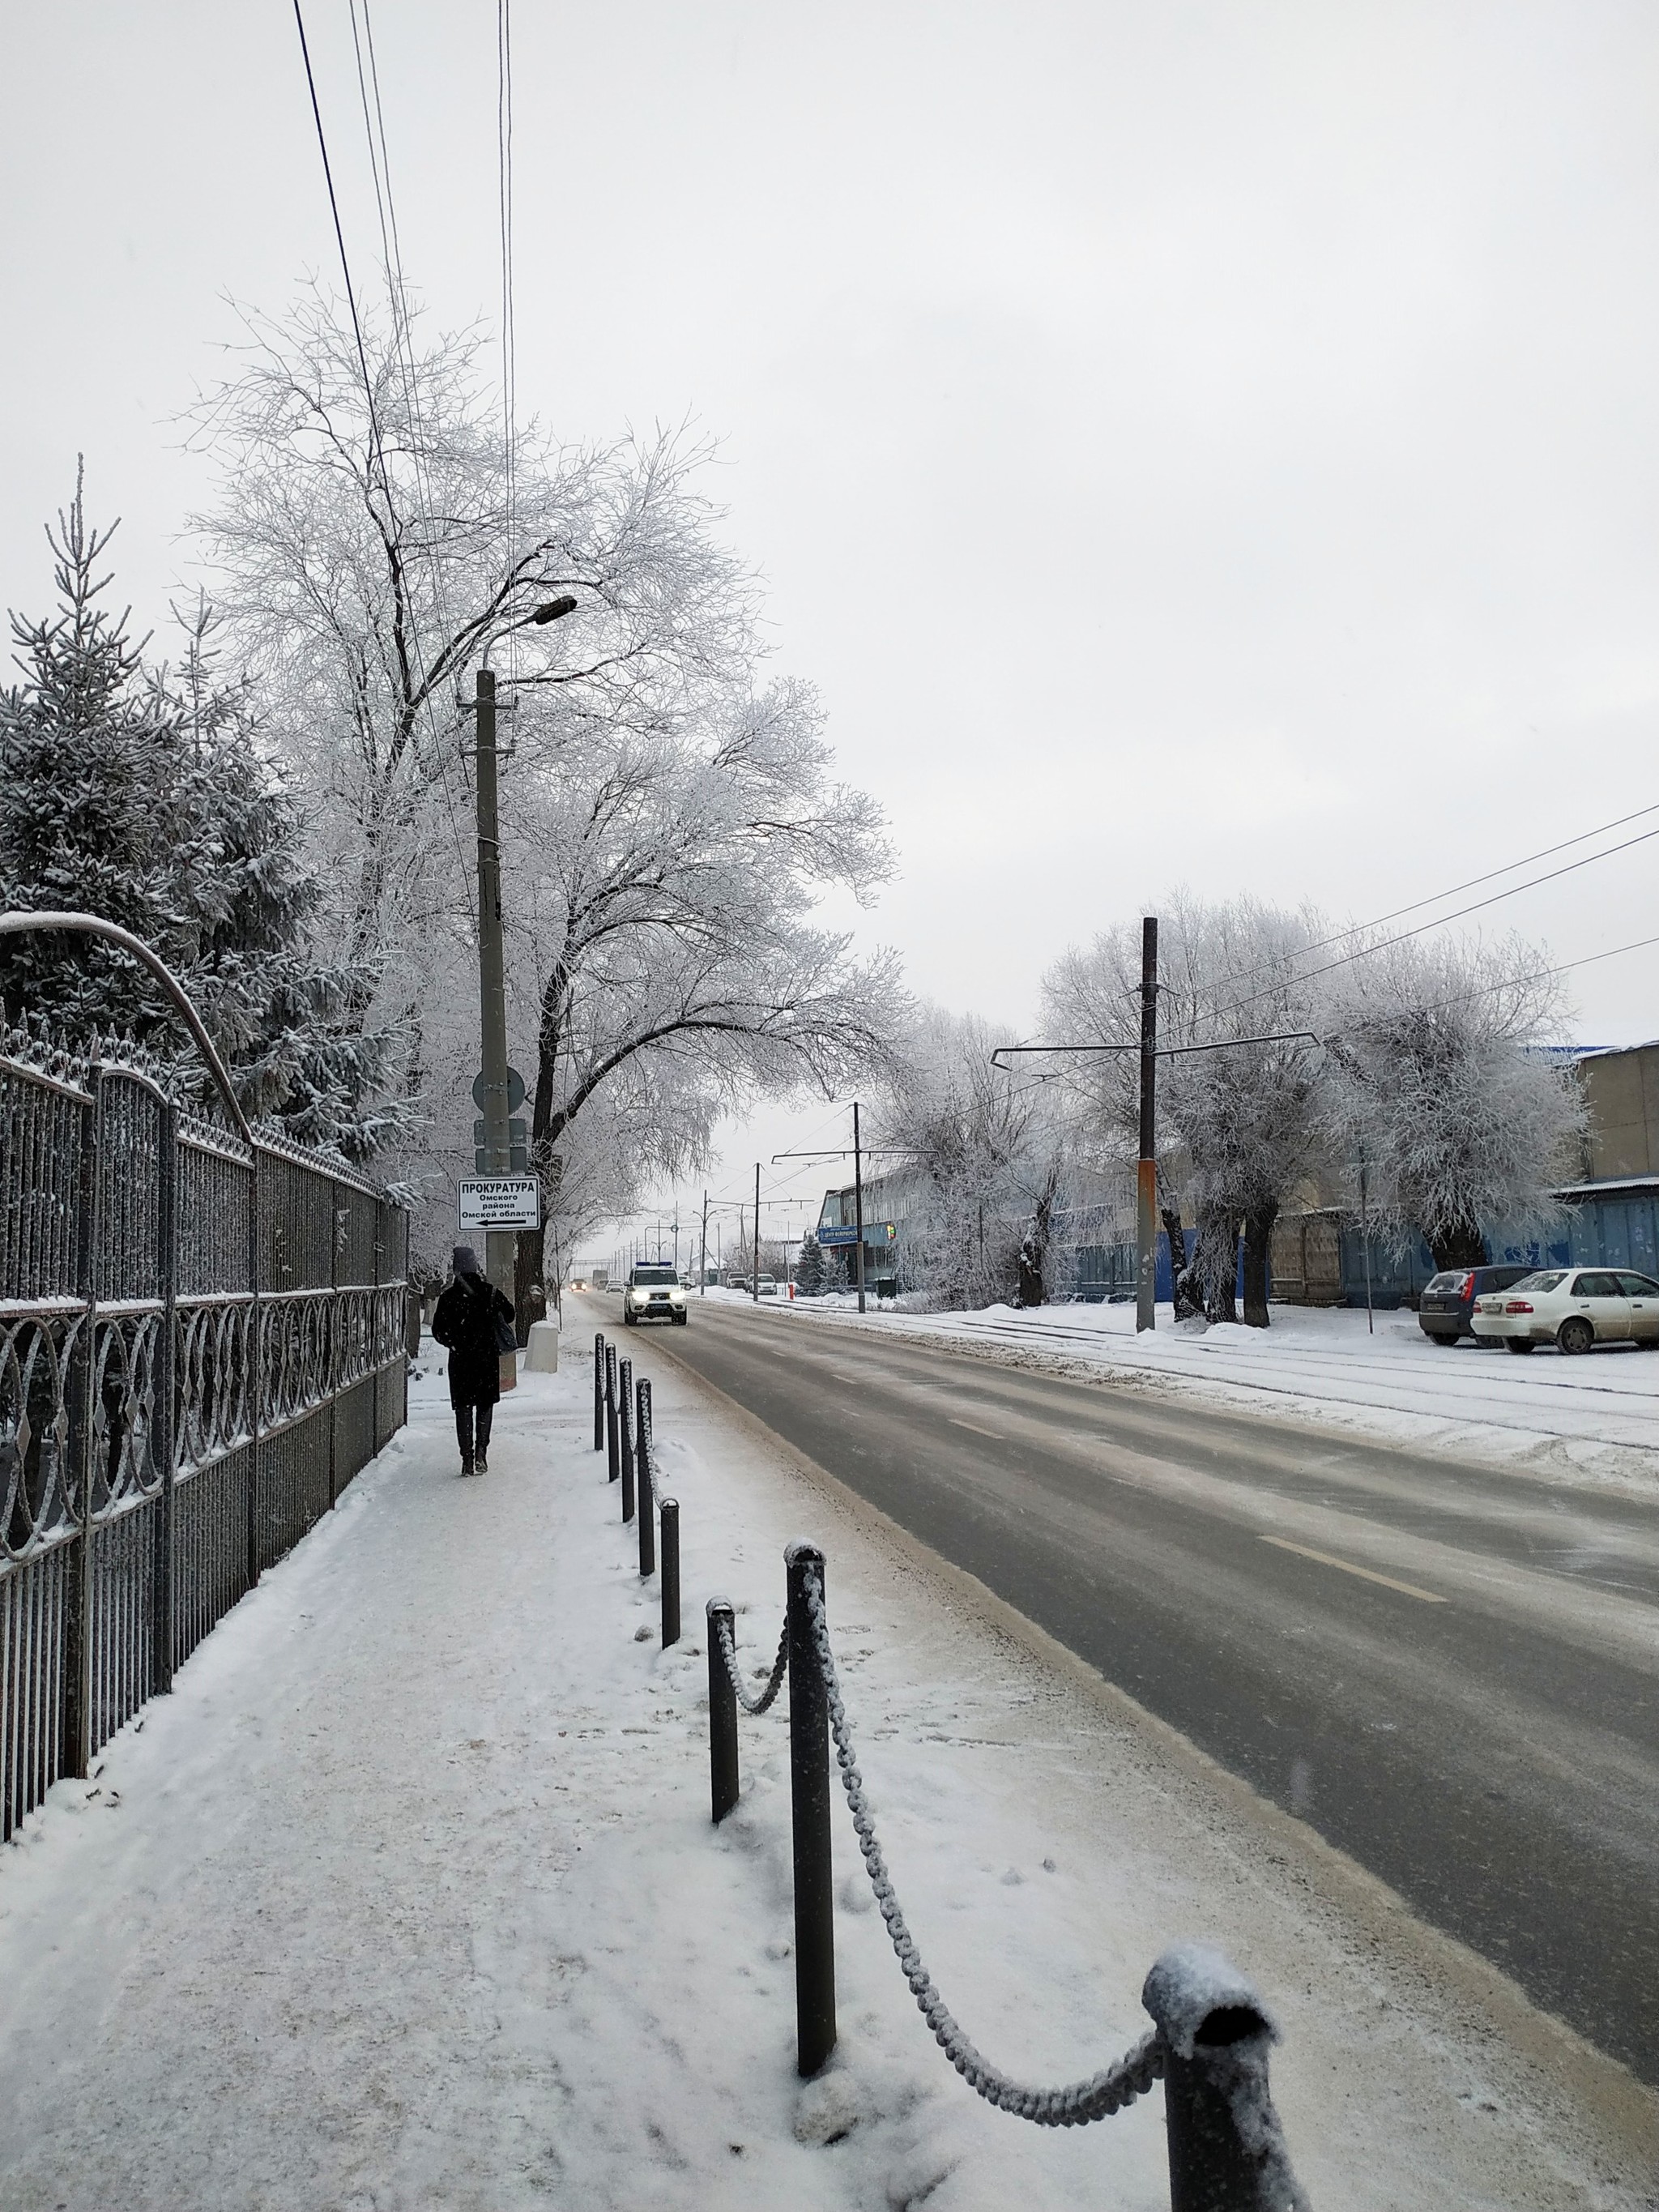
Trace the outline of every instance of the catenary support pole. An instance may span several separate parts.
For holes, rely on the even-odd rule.
[[[605,1349],[605,1413],[608,1480],[617,1481],[620,1474],[620,1449],[617,1398],[617,1356],[615,1344],[607,1344]]]
[[[708,1195],[706,1189],[703,1194],[701,1255],[700,1297],[706,1297],[708,1284],[708,1267],[707,1238],[708,1205]]]
[[[787,1547],[787,1632],[799,2075],[810,2078],[826,2063],[836,2043],[828,1692],[805,1596],[805,1580],[811,1573],[823,1592],[824,1555],[817,1546],[798,1541]]]
[[[734,1635],[734,1613],[729,1601],[712,1597],[706,1605],[712,1820],[717,1825],[738,1804],[739,1781],[736,1696],[722,1655],[720,1639],[722,1626],[728,1639]]]
[[[1200,1946],[1178,1946],[1162,1954],[1147,1977],[1141,1996],[1166,2048],[1164,2084],[1171,2212],[1306,2212],[1307,2200],[1297,2184],[1271,2095],[1268,2054],[1277,2034],[1254,1987],[1219,1954]]]
[[[665,1648],[678,1642],[681,1632],[680,1612],[681,1593],[680,1577],[679,1510],[677,1499],[665,1498],[661,1501],[662,1553],[660,1591],[661,1641]]]
[[[756,1166],[755,1184],[755,1214],[754,1234],[751,1268],[751,1302],[758,1304],[761,1195],[761,1164],[757,1162]]]
[[[602,1332],[596,1332],[594,1340],[593,1409],[594,1419],[593,1449],[597,1452],[604,1449],[605,1438],[605,1340]]]
[[[855,1170],[855,1224],[857,1238],[855,1267],[858,1310],[861,1315],[866,1312],[866,1274],[864,1214],[861,1170],[861,1148],[859,1102],[853,1103],[854,1152]]]
[[[1156,1199],[1156,1079],[1158,963],[1158,921],[1150,915],[1143,920],[1139,1083],[1139,1158],[1137,1174],[1137,1333],[1155,1329],[1158,1215]],[[1171,1251],[1172,1273],[1179,1270],[1186,1255]]]
[[[635,1461],[638,1491],[639,1569],[641,1578],[648,1577],[656,1569],[656,1530],[653,1496],[655,1487],[652,1454],[652,1386],[648,1378],[640,1377],[635,1384]]]

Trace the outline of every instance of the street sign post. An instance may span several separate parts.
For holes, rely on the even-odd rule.
[[[539,1228],[539,1187],[534,1176],[510,1176],[463,1180],[459,1185],[459,1225],[464,1229],[501,1231]]]

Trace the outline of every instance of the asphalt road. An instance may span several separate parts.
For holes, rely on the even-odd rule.
[[[1659,2084],[1659,1509],[1648,1503],[1458,1463],[1127,1389],[1057,1379],[836,1324],[699,1301],[689,1328],[661,1329],[651,1340],[947,1559],[959,1565],[1240,1777],[1298,1815],[1641,2077]],[[596,1326],[617,1328],[617,1301],[586,1300]]]

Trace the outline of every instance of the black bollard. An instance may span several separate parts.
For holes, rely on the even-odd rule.
[[[631,1359],[623,1358],[618,1367],[618,1419],[622,1498],[622,1518],[625,1525],[633,1519],[635,1510],[635,1459],[633,1416],[633,1377]]]
[[[652,1460],[652,1425],[651,1384],[648,1378],[640,1377],[635,1385],[635,1450],[638,1491],[638,1525],[640,1574],[642,1579],[649,1577],[656,1569],[656,1532],[653,1498],[654,1483]]]
[[[664,1648],[677,1643],[680,1636],[680,1571],[678,1508],[677,1500],[665,1498],[661,1504],[662,1527],[661,1620],[661,1641]]]
[[[829,2058],[836,2044],[829,1715],[827,1688],[805,1597],[805,1580],[810,1571],[823,1591],[823,1553],[811,1543],[797,1542],[787,1547],[787,1625],[799,2075],[814,2075]]]
[[[594,1435],[593,1448],[596,1452],[605,1449],[605,1341],[602,1332],[596,1332],[594,1341]]]
[[[619,1444],[617,1400],[617,1352],[614,1344],[607,1344],[605,1350],[605,1413],[608,1478],[610,1481],[618,1480],[620,1473]]]
[[[1307,2203],[1291,2170],[1270,2091],[1268,2051],[1278,2033],[1255,1989],[1221,1954],[1201,1945],[1182,1945],[1164,1952],[1147,1976],[1141,1996],[1166,2047],[1165,2093],[1171,2212],[1297,2212]]]
[[[732,1606],[722,1599],[709,1599],[706,1610],[710,1727],[709,1735],[711,1779],[712,1819],[717,1826],[737,1804],[739,1794],[739,1779],[736,1695],[722,1656],[720,1632],[722,1623],[728,1637],[732,1634],[734,1616]]]

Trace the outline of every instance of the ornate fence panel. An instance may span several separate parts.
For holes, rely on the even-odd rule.
[[[406,1417],[404,1317],[407,1215],[340,1164],[280,1141],[244,1139],[175,1104],[149,1075],[126,1066],[88,1064],[14,1038],[0,1042],[0,1837],[8,1834],[61,1775],[85,1773],[92,1758],[268,1567],[311,1528]]]

